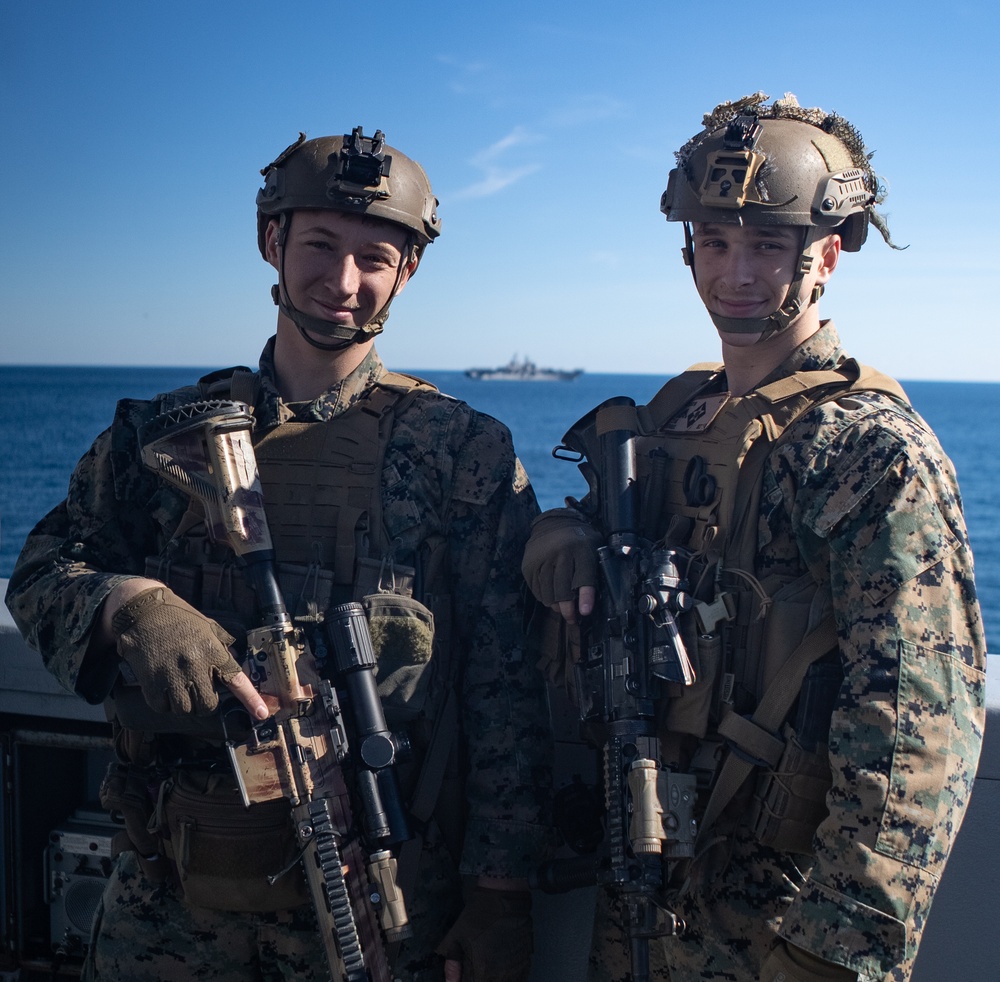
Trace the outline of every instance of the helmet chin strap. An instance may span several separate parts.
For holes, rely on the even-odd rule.
[[[313,347],[326,351],[338,351],[355,344],[364,343],[381,333],[389,314],[389,308],[400,286],[404,271],[413,251],[413,237],[409,235],[402,252],[393,288],[389,298],[373,318],[360,328],[349,327],[305,313],[296,307],[287,292],[285,273],[285,244],[290,224],[290,213],[285,212],[279,217],[277,246],[279,251],[279,283],[271,287],[272,300],[282,314],[294,323],[303,339]],[[319,341],[314,335],[329,338],[329,341]]]
[[[723,333],[746,334],[760,334],[759,342],[788,329],[809,307],[817,302],[823,293],[823,286],[819,283],[813,288],[807,301],[803,302],[801,291],[803,279],[812,268],[815,258],[806,251],[812,243],[817,240],[819,230],[813,227],[805,227],[797,270],[787,289],[784,300],[777,310],[762,318],[730,318],[709,310],[710,316],[718,331]],[[685,237],[684,260],[691,270],[697,286],[697,280],[694,261],[694,249],[690,223],[684,222]]]

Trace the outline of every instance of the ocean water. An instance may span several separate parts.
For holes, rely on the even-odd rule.
[[[194,380],[203,372],[193,368],[41,367],[0,365],[0,577],[8,577],[26,536],[35,523],[65,496],[70,472],[96,435],[110,423],[118,397],[146,398]],[[445,391],[504,421],[511,428],[518,453],[533,483],[542,508],[561,506],[566,495],[581,496],[587,488],[575,464],[554,459],[550,453],[572,423],[598,403],[613,395],[629,395],[640,403],[649,400],[665,379],[656,375],[585,374],[570,382],[474,381],[456,371],[417,371]],[[915,406],[934,429],[958,471],[976,563],[978,588],[991,651],[996,651],[1000,642],[1000,457],[996,450],[1000,416],[1000,383],[903,382]]]

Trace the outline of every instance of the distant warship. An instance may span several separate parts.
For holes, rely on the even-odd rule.
[[[545,381],[571,381],[582,373],[583,369],[565,370],[546,368],[540,368],[533,362],[526,358],[518,360],[516,354],[507,365],[496,368],[470,368],[465,371],[465,375],[471,378],[481,380]]]

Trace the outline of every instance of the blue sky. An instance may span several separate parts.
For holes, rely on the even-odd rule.
[[[532,2],[452,3],[164,0],[3,0],[0,133],[8,216],[0,252],[0,363],[253,365],[274,324],[270,270],[256,253],[254,200],[262,168],[303,129],[310,136],[382,128],[389,142],[424,164],[440,201],[444,230],[393,311],[379,349],[393,368],[449,368],[503,363],[517,352],[543,364],[597,371],[667,373],[718,355],[718,342],[680,259],[681,229],[664,223],[657,204],[676,151],[717,103],[759,90],[839,112],[858,126],[890,191],[885,207],[895,239],[911,248],[893,253],[875,233],[861,253],[845,256],[823,303],[854,355],[904,379],[1000,380],[996,326],[997,262],[991,226],[999,188],[997,9],[987,1],[899,5],[794,3]]]

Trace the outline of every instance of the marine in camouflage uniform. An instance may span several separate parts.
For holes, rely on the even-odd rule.
[[[425,384],[386,372],[371,342],[387,316],[388,305],[437,231],[436,203],[419,165],[357,129],[352,136],[294,143],[267,171],[270,188],[281,170],[282,194],[260,197],[261,251],[279,268],[279,329],[262,353],[258,372],[224,370],[191,387],[146,401],[122,400],[112,425],[79,462],[67,497],[31,533],[12,576],[6,601],[26,637],[62,685],[95,703],[121,683],[118,656],[101,631],[117,588],[157,577],[184,593],[184,569],[194,555],[222,561],[216,596],[209,596],[208,563],[201,567],[202,588],[188,594],[195,607],[210,608],[237,636],[247,613],[238,601],[238,571],[192,520],[189,499],[142,466],[138,430],[163,411],[210,396],[242,396],[253,407],[255,443],[299,422],[338,432],[338,422],[389,411],[391,420],[374,479],[382,521],[355,541],[337,545],[375,577],[374,586],[337,582],[332,560],[312,568],[278,567],[291,611],[315,615],[317,575],[333,582],[320,604],[338,603],[377,589],[415,594],[436,616],[434,647],[380,649],[379,685],[390,728],[409,731],[416,763],[399,768],[405,793],[421,788],[420,766],[451,690],[457,694],[459,723],[445,744],[444,772],[413,822],[423,844],[406,903],[414,936],[392,951],[394,977],[422,982],[442,979],[446,956],[479,982],[514,982],[527,976],[531,950],[530,900],[525,879],[549,845],[547,789],[551,786],[551,738],[543,681],[525,647],[520,556],[538,505],[504,425]],[[86,969],[90,978],[246,980],[327,979],[329,970],[309,903],[276,910],[231,910],[221,903],[185,901],[175,868],[165,874],[137,846],[120,853],[100,907]],[[220,740],[193,733],[185,717],[177,719],[177,732],[144,733],[134,720],[116,724],[117,743],[124,758],[149,763],[151,825],[157,825],[156,796],[194,785],[236,795]],[[330,307],[306,302],[318,287],[296,293],[303,264],[295,227],[303,204],[319,205],[303,214],[333,279],[349,277],[351,267],[381,275],[381,293],[362,275],[353,295],[336,305],[355,314],[330,316]],[[348,365],[310,398],[288,383],[289,352],[308,360],[312,351],[323,368]],[[339,166],[352,201],[326,194],[331,172]],[[256,857],[263,871],[277,873],[284,858],[279,854]],[[366,180],[388,194],[365,201],[356,186]],[[264,490],[281,491],[281,466],[264,475]],[[176,835],[163,845],[185,875]],[[306,628],[322,662],[322,634]],[[294,229],[279,248],[277,225]],[[251,714],[257,709],[252,697],[242,697]],[[332,543],[315,542],[318,556]]]
[[[820,320],[816,305],[841,248],[858,249],[874,213],[876,183],[859,137],[840,117],[802,108],[790,97],[765,107],[760,93],[705,116],[705,129],[681,151],[662,205],[668,219],[688,222],[686,257],[722,339],[725,365],[697,365],[652,400],[638,444],[640,486],[646,479],[642,451],[665,445],[672,455],[701,451],[714,466],[727,460],[710,446],[721,423],[758,399],[736,430],[743,469],[749,468],[755,440],[766,449],[754,497],[736,494],[728,507],[758,502],[743,539],[725,521],[717,581],[739,600],[721,631],[730,652],[697,733],[682,709],[697,685],[660,702],[663,763],[699,774],[698,858],[676,866],[665,896],[687,930],[651,943],[652,978],[741,982],[902,981],[909,978],[933,897],[972,791],[984,723],[985,646],[959,489],[951,462],[898,386],[848,360],[832,322]],[[593,607],[593,535],[580,527],[590,503],[582,507],[546,513],[536,523],[523,568],[536,596],[574,621]],[[830,616],[832,650],[812,661],[797,695],[767,727],[760,723],[764,694],[782,672],[773,650],[792,647]],[[624,981],[631,970],[618,900],[600,892],[589,978]],[[671,513],[703,531],[705,524],[680,491],[661,488]],[[781,402],[819,377],[823,382],[798,413],[781,424]],[[848,204],[836,195],[837,182],[861,181],[864,193]],[[719,793],[728,767],[742,782],[737,791]],[[668,409],[655,410],[673,384],[682,393]],[[689,651],[696,650],[690,615],[681,614]],[[720,488],[732,496],[735,479],[716,468]],[[774,744],[771,763],[750,764]],[[832,221],[816,218],[829,199]],[[813,172],[796,173],[812,153]],[[813,262],[795,264],[801,249]],[[746,195],[740,205],[718,199]]]

